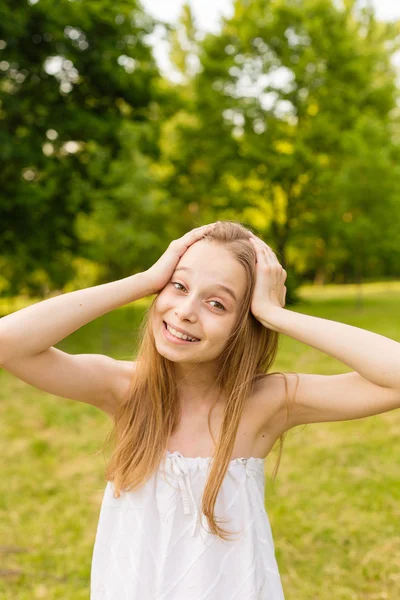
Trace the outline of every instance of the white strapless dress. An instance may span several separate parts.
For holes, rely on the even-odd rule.
[[[207,520],[200,512],[202,494],[210,465],[211,457],[184,457],[178,451],[172,452],[167,451],[156,473],[138,490],[121,493],[120,498],[113,498],[113,482],[107,482],[101,507],[91,566],[91,600],[285,600],[275,554],[274,544],[269,520],[264,504],[265,483],[264,459],[252,457],[232,459],[218,495],[214,511],[216,517],[228,521],[220,523],[223,528],[236,533],[228,542],[209,532]]]

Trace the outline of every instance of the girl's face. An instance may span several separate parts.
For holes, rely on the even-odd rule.
[[[244,267],[223,247],[201,239],[189,247],[179,261],[170,281],[158,295],[154,307],[153,332],[158,352],[168,359],[175,362],[195,363],[215,360],[224,350],[229,336],[236,322],[245,292],[246,279]],[[167,331],[166,324],[176,330],[185,330],[191,337],[200,340],[194,342],[177,339]]]

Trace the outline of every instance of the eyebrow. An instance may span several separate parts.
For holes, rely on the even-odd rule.
[[[219,288],[223,290],[227,293],[232,296],[237,303],[237,299],[235,294],[233,290],[230,288],[222,284],[213,284],[214,287]],[[193,272],[191,268],[183,266],[180,266],[176,268],[174,272],[181,270],[189,272]]]

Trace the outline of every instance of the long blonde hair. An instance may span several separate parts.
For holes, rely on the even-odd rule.
[[[240,421],[246,401],[252,393],[256,382],[261,378],[276,374],[268,372],[275,359],[278,348],[278,333],[263,326],[251,313],[250,308],[255,281],[255,251],[248,241],[248,230],[241,224],[235,221],[219,221],[214,229],[205,239],[228,249],[245,270],[247,282],[245,294],[236,323],[230,336],[225,350],[218,359],[216,390],[223,390],[227,398],[224,408],[221,429],[216,443],[210,425],[211,409],[208,418],[208,426],[216,447],[202,499],[202,511],[208,521],[210,531],[225,540],[230,533],[218,526],[214,510],[217,496],[230,462]],[[174,364],[158,353],[151,326],[156,296],[144,316],[139,329],[139,346],[136,369],[132,377],[129,392],[117,408],[112,430],[105,440],[105,445],[111,442],[116,445],[105,471],[106,479],[114,483],[115,490],[114,497],[118,498],[121,491],[133,490],[142,485],[157,469],[165,454],[170,436],[176,431],[180,420],[180,406]],[[279,437],[280,450],[273,474],[274,479],[280,463],[285,433]],[[285,379],[287,419],[289,415],[288,389],[285,375],[281,373]]]

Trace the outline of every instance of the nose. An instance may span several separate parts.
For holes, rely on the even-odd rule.
[[[195,300],[188,297],[180,299],[179,304],[175,309],[175,313],[179,319],[194,322],[197,320],[196,313],[195,304]]]

